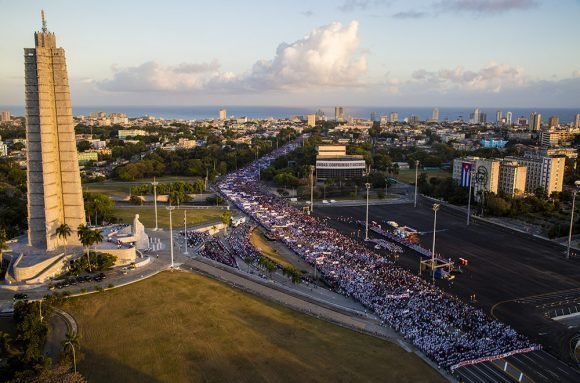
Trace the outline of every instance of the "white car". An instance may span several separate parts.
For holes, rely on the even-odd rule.
[[[327,204],[330,202],[327,200],[323,200],[322,202],[323,204]]]

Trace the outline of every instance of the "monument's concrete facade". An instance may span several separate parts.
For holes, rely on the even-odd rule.
[[[67,223],[73,232],[68,241],[71,245],[79,242],[76,232],[78,225],[86,223],[72,114],[68,79],[64,48],[56,48],[56,38],[54,33],[48,32],[43,14],[43,31],[35,33],[35,48],[24,49],[25,63],[25,80],[28,198],[28,235],[29,245],[35,248],[49,251],[55,249],[59,244],[55,231],[60,224]]]

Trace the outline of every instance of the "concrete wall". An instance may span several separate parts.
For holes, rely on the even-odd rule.
[[[64,258],[62,253],[51,257],[44,257],[39,262],[29,263],[24,266],[21,255],[13,265],[14,280],[18,281],[24,281],[29,284],[42,282],[51,277],[56,275],[62,271],[64,264]]]

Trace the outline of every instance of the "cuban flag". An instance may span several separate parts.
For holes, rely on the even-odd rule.
[[[467,162],[463,162],[462,165],[461,176],[461,180],[460,185],[463,187],[469,187],[471,182],[471,174],[472,164]]]

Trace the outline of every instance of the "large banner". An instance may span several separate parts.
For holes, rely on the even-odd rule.
[[[468,162],[463,162],[462,165],[461,176],[461,180],[460,185],[463,187],[469,187],[471,183],[471,176],[472,164]]]

